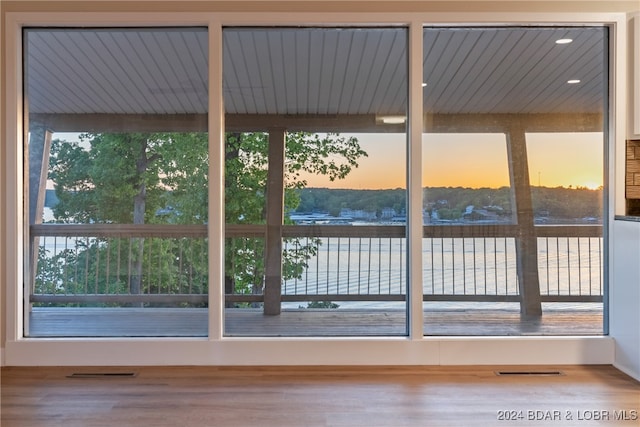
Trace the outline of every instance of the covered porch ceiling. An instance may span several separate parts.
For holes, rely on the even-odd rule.
[[[406,125],[382,123],[383,116],[406,116],[408,99],[407,31],[402,28],[225,28],[223,50],[223,85],[226,131],[257,131],[273,127],[316,132],[404,132]],[[551,27],[424,28],[423,80],[425,132],[462,132],[501,131],[515,116],[532,131],[601,131],[606,89],[606,29],[589,27]],[[37,29],[26,30],[26,101],[31,119],[55,132],[86,131],[207,131],[209,39],[205,28],[67,29]],[[558,44],[559,39],[571,39],[572,43]]]

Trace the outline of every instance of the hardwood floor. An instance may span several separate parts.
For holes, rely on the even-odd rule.
[[[22,368],[10,367],[2,369],[2,399],[1,426],[6,427],[68,427],[129,426],[133,427],[194,426],[253,427],[316,426],[411,427],[434,426],[584,426],[599,425],[640,426],[640,384],[609,366],[520,366],[516,367],[218,367]],[[68,377],[73,374],[101,373],[105,375]],[[551,371],[560,371],[562,375],[537,375]]]

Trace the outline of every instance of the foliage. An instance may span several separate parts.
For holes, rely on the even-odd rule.
[[[268,134],[264,133],[227,134],[226,143],[225,184],[225,213],[227,223],[234,224],[248,223],[253,224],[261,224],[265,222],[267,169],[268,161]],[[357,139],[342,137],[336,134],[328,134],[324,137],[314,134],[300,132],[287,134],[285,156],[285,185],[284,208],[286,213],[296,209],[300,203],[299,190],[307,187],[307,182],[304,178],[305,174],[317,174],[326,175],[331,181],[343,179],[358,165],[358,159],[367,155],[360,147]]]
[[[55,221],[63,223],[144,224],[206,224],[208,192],[208,136],[200,133],[104,133],[100,134],[83,134],[77,142],[54,140],[51,148],[49,177],[54,183],[58,202],[53,208]],[[188,250],[183,250],[181,239],[131,237],[127,239],[76,239],[72,244],[73,248],[56,254],[40,253],[36,286],[41,293],[182,293],[182,284],[189,283],[191,293],[206,293],[207,271],[206,241],[191,239]],[[237,133],[226,135],[225,184],[225,219],[229,224],[265,224],[266,188],[269,139],[266,133]],[[304,173],[324,174],[331,180],[342,179],[357,165],[357,159],[366,155],[355,138],[344,138],[334,134],[323,136],[305,133],[291,133],[286,138],[285,190],[285,212],[294,211],[300,200],[296,191],[305,187]],[[226,248],[226,273],[231,292],[244,293],[262,292],[264,277],[264,242],[259,239],[229,239]],[[292,239],[283,254],[283,273],[286,278],[301,277],[308,259],[316,253],[318,242],[305,243]]]
[[[406,191],[402,189],[364,190],[349,189],[305,188],[298,191],[300,202],[296,212],[323,212],[338,216],[342,208],[360,209],[377,212],[379,218],[383,208],[391,207],[400,213],[406,202]],[[512,215],[511,196],[510,187],[492,188],[428,187],[423,189],[423,209],[430,215],[435,209],[440,219],[453,220],[461,219],[467,207],[472,206],[494,212],[497,216],[506,220]],[[531,187],[534,215],[555,222],[572,222],[586,218],[602,218],[602,189],[574,188],[559,187],[555,188],[539,187]]]
[[[53,209],[56,222],[95,223],[192,223],[205,223],[207,216],[207,181],[208,155],[206,134],[194,133],[155,133],[151,134],[135,133],[120,134],[82,134],[79,142],[54,140],[51,149],[49,178],[55,183],[56,195],[59,201]],[[136,198],[144,197],[144,216],[136,220],[134,217]],[[169,207],[178,214],[169,218],[156,215],[157,209]]]
[[[511,212],[511,192],[509,187],[493,188],[475,188],[453,187],[428,187],[423,190],[423,195],[424,199],[423,203],[425,208],[442,207],[459,211],[464,212],[466,207],[472,205],[480,208],[489,206],[498,207],[507,213]]]
[[[318,188],[305,188],[298,191],[300,203],[297,209],[298,212],[326,212],[334,216],[338,216],[343,208],[349,208],[355,210],[361,210],[374,211],[380,216],[383,208],[389,207],[394,209],[398,212],[402,212],[406,210],[406,190],[402,189],[366,190],[340,189]]]
[[[154,294],[161,293],[174,294],[193,293],[198,294],[207,292],[207,276],[206,241],[191,239],[127,238],[70,238],[65,244],[68,248],[53,254],[51,250],[40,249],[35,286],[35,294],[86,294],[107,295],[128,294],[138,273],[142,293]],[[132,269],[138,252],[133,249],[139,244],[143,244],[143,268],[141,272],[137,272]]]
[[[554,188],[542,187],[532,187],[532,194],[533,210],[536,215],[548,218],[556,222],[573,219],[586,218],[602,219],[603,207],[603,195],[602,188],[592,190],[584,187],[572,188],[558,187]]]
[[[335,309],[339,308],[339,304],[334,303],[330,301],[312,301],[308,303],[306,308],[311,309]]]
[[[266,220],[267,178],[269,139],[266,133],[227,134],[226,143],[225,182],[225,216],[228,224],[264,224]],[[325,174],[331,181],[345,178],[358,165],[357,160],[366,154],[360,147],[357,139],[342,137],[336,134],[321,135],[300,132],[287,134],[285,152],[284,223],[291,223],[287,213],[295,210],[300,203],[299,190],[306,186],[305,174]],[[253,243],[228,242],[226,248],[226,275],[227,286],[237,293],[262,293],[264,281],[264,244],[254,239]],[[286,239],[285,244],[291,249],[283,249],[283,261],[282,270],[284,279],[301,278],[307,266],[307,261],[316,254],[319,240]]]

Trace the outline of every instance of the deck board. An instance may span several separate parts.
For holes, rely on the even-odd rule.
[[[206,309],[181,308],[33,308],[29,317],[30,332],[26,335],[37,337],[202,337],[208,335],[208,317]],[[406,336],[406,314],[403,310],[377,309],[346,309],[330,310],[287,309],[277,316],[265,316],[260,309],[225,309],[225,336],[257,336]],[[424,335],[445,336],[510,336],[533,335],[603,335],[603,316],[601,310],[554,310],[545,312],[541,318],[523,319],[517,310],[495,309],[450,309],[425,311]]]

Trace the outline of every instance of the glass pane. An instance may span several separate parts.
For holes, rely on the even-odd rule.
[[[228,28],[224,30],[224,78],[227,136],[226,215],[227,219],[225,335],[231,336],[345,336],[406,334],[406,128],[407,77],[406,36],[405,29],[361,28]]]
[[[602,227],[603,221],[603,153],[604,134],[600,132],[559,133],[531,133],[526,135],[529,161],[529,174],[532,178],[531,193],[535,222],[541,230],[568,230],[563,236],[547,232],[538,237],[538,260],[539,280],[541,295],[550,301],[543,303],[543,309],[555,316],[558,312],[584,311],[599,318],[603,308],[602,296],[604,292]],[[554,156],[547,156],[548,152],[553,152]],[[571,333],[568,328],[564,333]]]
[[[605,28],[502,28],[424,28],[424,187],[425,233],[423,242],[424,332],[428,335],[586,335],[603,334],[604,251],[602,235],[604,130],[607,99],[607,36]]]
[[[28,101],[29,127],[28,153],[30,233],[32,258],[29,323],[28,336],[207,336],[208,273],[207,268],[207,201],[208,137],[206,131],[208,38],[206,28],[169,28],[115,29],[31,29],[25,31],[25,96]]]

